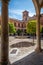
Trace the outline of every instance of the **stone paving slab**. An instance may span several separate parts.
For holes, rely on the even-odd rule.
[[[15,62],[25,57],[25,56],[29,55],[31,53],[34,51],[34,48],[33,47],[31,48],[30,46],[29,48],[24,48],[24,49],[23,48],[19,49],[19,51],[17,55],[14,55],[12,54],[12,57],[11,54],[9,54],[9,60],[10,60],[10,62],[12,64],[13,62]],[[33,48],[33,49],[32,48]]]
[[[11,37],[9,38],[9,45],[15,44],[13,44],[20,41],[21,42],[21,41],[26,41],[26,40],[32,42],[32,39],[30,39],[28,38],[28,39],[15,39],[14,37]],[[20,61],[21,64],[24,63],[24,65],[31,65],[33,62],[30,63],[30,61],[27,59],[27,62],[26,59],[23,62]],[[39,59],[42,59],[40,60],[41,62],[40,63],[39,65],[41,64],[41,65],[43,65],[43,61],[41,61],[41,60],[43,60],[43,55],[42,55],[42,58]],[[1,59],[1,44],[0,44],[0,59]],[[42,44],[41,44],[43,49],[43,40],[41,40],[41,42]],[[15,65],[16,65],[16,63],[18,63],[20,65],[19,62],[15,62]],[[35,40],[35,42],[38,42]],[[30,58],[29,59],[32,58],[29,56]],[[14,59],[13,60],[15,61]],[[31,49],[32,50],[32,49]],[[21,52],[22,53],[22,52]],[[41,57],[41,56],[40,56]],[[15,57],[16,58],[16,57]],[[12,59],[12,58],[11,59]],[[36,58],[35,58],[36,59]],[[38,60],[39,61],[39,60]],[[25,63],[24,62],[25,62]],[[37,62],[36,63],[37,63]]]
[[[32,52],[32,53],[28,55],[20,60],[12,64],[13,65],[43,65],[43,52],[38,53],[34,52]]]

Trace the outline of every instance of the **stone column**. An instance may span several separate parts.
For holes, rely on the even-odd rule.
[[[9,47],[8,40],[8,0],[2,0],[2,21],[1,26],[2,24],[2,29],[1,42],[1,52],[2,50],[1,55],[1,61],[2,61],[1,65],[8,65],[8,45]]]
[[[40,11],[38,15],[37,13],[37,20],[36,29],[37,41],[37,45],[36,52],[40,52],[41,50],[41,44],[40,33]]]

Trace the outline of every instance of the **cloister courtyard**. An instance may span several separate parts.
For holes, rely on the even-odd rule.
[[[40,65],[43,64],[43,59],[42,58],[43,58],[43,52],[37,54],[37,53],[35,53],[35,50],[37,45],[37,39],[36,38],[34,39],[34,44],[32,42],[33,41],[33,38],[25,38],[23,39],[22,37],[21,39],[17,38],[15,36],[9,36],[9,61],[11,65],[28,65],[29,64],[29,65],[39,65],[40,64]],[[1,39],[0,39],[0,62],[1,62]],[[41,39],[41,47],[43,49],[43,39]],[[32,60],[32,57],[35,57],[35,58],[33,58],[33,60]],[[39,54],[39,57],[38,57],[38,54]],[[37,58],[35,59],[35,58]],[[27,63],[27,64],[26,63]],[[38,63],[38,64],[37,64]]]
[[[41,11],[41,10],[43,7],[43,0],[32,0],[32,1],[34,5],[35,10],[37,18],[36,27],[36,31],[35,29],[36,33],[36,37],[34,41],[34,45],[32,39],[33,38],[23,38],[25,37],[19,38],[19,39],[12,36],[9,37],[9,32],[8,19],[8,7],[10,0],[1,0],[2,5],[1,8],[1,14],[2,18],[1,27],[1,31],[0,44],[0,64],[3,65],[43,65],[43,40],[40,36],[40,19],[41,15],[40,17]],[[31,26],[30,25],[30,27],[31,27]],[[29,27],[28,26],[28,28],[29,28]],[[33,27],[32,28],[33,30]],[[32,31],[32,33],[33,33],[33,32]]]

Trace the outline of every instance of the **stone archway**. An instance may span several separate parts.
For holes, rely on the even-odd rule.
[[[8,4],[9,0],[2,0],[2,32],[1,41],[2,51],[2,55],[1,59],[2,57],[1,62],[2,62],[1,65],[8,65],[9,60],[8,59],[8,44],[9,40],[8,35]],[[40,12],[42,6],[43,8],[43,0],[41,0],[41,3],[39,3],[39,0],[33,0],[33,2],[35,6],[37,17],[37,50],[40,51],[41,51],[40,38]]]
[[[41,44],[40,33],[40,13],[41,9],[43,6],[43,0],[32,0],[34,4],[36,12],[37,18],[37,24],[36,28],[37,34],[37,46],[36,51],[39,52],[41,51]]]

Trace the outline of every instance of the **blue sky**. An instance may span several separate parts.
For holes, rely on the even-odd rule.
[[[25,9],[26,10],[29,12],[29,16],[33,16],[35,14],[35,10],[32,0],[10,0],[8,8],[9,14],[9,15],[10,18],[14,18],[22,20],[22,13]],[[1,2],[0,4],[0,16],[1,14]],[[43,13],[43,10],[42,11]]]

